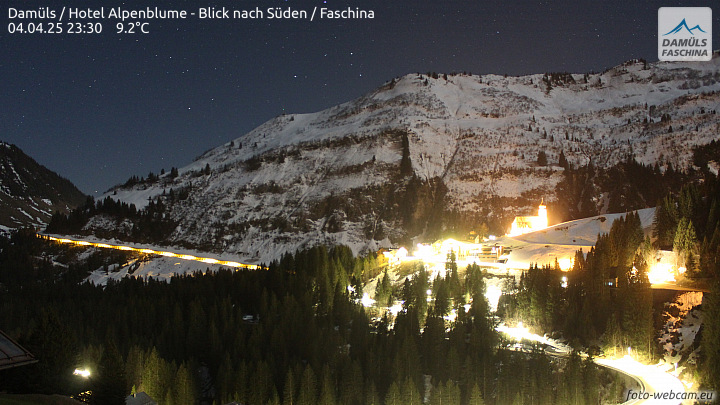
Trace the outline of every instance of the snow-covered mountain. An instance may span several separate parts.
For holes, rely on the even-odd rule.
[[[26,226],[35,227],[41,227],[45,225],[55,211],[67,212],[71,209],[79,205],[85,200],[86,196],[69,181],[59,176],[38,163],[24,153],[16,146],[0,141],[0,231]]]
[[[491,216],[501,223],[515,215],[526,214],[543,198],[551,204],[556,200],[555,187],[564,178],[559,156],[561,152],[572,166],[610,167],[633,156],[638,163],[678,168],[691,167],[693,147],[718,139],[720,132],[720,59],[716,53],[711,61],[686,63],[630,61],[599,74],[540,74],[518,77],[461,75],[411,74],[391,81],[361,98],[316,113],[279,116],[226,144],[210,150],[185,167],[151,180],[112,189],[107,196],[142,207],[150,201],[162,200],[166,216],[178,224],[167,243],[188,244],[202,249],[237,253],[251,262],[267,262],[284,252],[319,243],[345,243],[357,251],[403,240],[434,237],[445,228],[472,229]],[[88,223],[86,231],[116,227],[117,221],[99,215]],[[597,195],[598,211],[603,212],[603,195]]]

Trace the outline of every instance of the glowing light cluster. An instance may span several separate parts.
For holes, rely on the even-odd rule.
[[[652,266],[648,272],[648,279],[651,284],[672,283],[676,282],[675,277],[675,273],[671,264],[665,263],[657,263]]]
[[[397,315],[401,310],[402,312],[402,303],[397,303],[392,306],[388,308],[388,310],[393,316],[397,316]]]
[[[647,392],[651,393],[656,392],[660,393],[671,392],[676,393],[685,393],[685,387],[681,381],[676,377],[668,372],[667,365],[645,365],[632,358],[629,354],[623,357],[615,359],[605,358],[595,359],[595,362],[600,365],[618,370],[624,373],[635,377],[641,380]],[[570,353],[570,348],[550,339],[529,332],[520,322],[516,327],[509,327],[505,325],[501,325],[496,328],[498,331],[514,338],[519,341],[524,340],[534,341],[547,344],[557,350],[555,351]],[[681,402],[677,400],[666,400],[652,398],[644,403],[677,404]],[[628,350],[631,353],[630,347]]]
[[[429,261],[427,260],[436,256],[436,255],[432,246],[429,244],[417,243],[416,249],[413,253],[414,257],[424,261]]]
[[[183,260],[196,261],[211,264],[217,264],[230,267],[241,268],[253,270],[260,269],[260,266],[251,264],[245,264],[234,261],[227,261],[204,257],[199,257],[187,254],[182,254],[166,251],[161,251],[145,248],[136,248],[131,246],[121,245],[115,245],[104,243],[97,243],[79,240],[75,240],[66,238],[59,238],[43,235],[38,235],[49,240],[61,243],[83,246],[90,246],[107,249],[111,249],[127,251],[133,251],[146,254],[153,254],[168,257],[178,258]]]
[[[563,257],[558,259],[558,264],[561,270],[566,271],[572,270],[574,263],[574,258],[567,257]]]
[[[455,322],[457,319],[457,311],[456,309],[452,309],[449,314],[443,317],[446,321],[451,322]]]
[[[551,339],[530,332],[528,328],[523,326],[524,325],[520,321],[516,327],[509,327],[503,324],[499,325],[496,329],[497,331],[505,334],[513,338],[517,341],[528,340],[544,344],[552,347],[556,352],[569,353],[572,349],[566,345]]]
[[[544,229],[548,227],[547,207],[542,202],[538,208],[538,216],[525,216],[515,217],[508,236],[516,236]]]
[[[499,299],[502,295],[502,289],[495,285],[487,285],[486,290],[484,295],[488,302],[491,312],[496,312],[497,310]]]
[[[86,369],[79,368],[74,370],[73,374],[84,378],[89,378],[91,374],[89,370],[87,369]]]
[[[404,247],[400,247],[399,249],[391,250],[384,251],[383,254],[388,261],[388,264],[391,266],[399,265],[399,264],[407,259],[408,255],[408,250]]]

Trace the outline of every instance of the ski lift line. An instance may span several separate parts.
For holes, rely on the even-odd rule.
[[[146,248],[137,248],[132,246],[122,245],[117,245],[105,243],[98,243],[64,237],[55,237],[38,233],[37,236],[48,240],[60,243],[77,245],[82,246],[89,246],[107,249],[112,249],[126,251],[132,251],[140,253],[157,255],[161,256],[178,258],[183,260],[194,261],[210,264],[218,264],[224,266],[254,270],[260,269],[263,267],[252,264],[246,264],[235,261],[229,261],[206,257],[201,257],[188,254],[183,254],[167,251],[162,251]]]

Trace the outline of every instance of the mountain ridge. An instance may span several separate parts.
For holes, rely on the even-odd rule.
[[[168,241],[245,255],[249,261],[266,262],[285,252],[320,243],[349,245],[357,252],[419,238],[432,238],[454,223],[472,222],[474,228],[487,221],[496,229],[513,216],[526,212],[542,198],[557,203],[556,189],[569,170],[559,165],[561,152],[571,167],[611,168],[629,160],[658,168],[659,172],[692,169],[693,148],[716,139],[717,121],[716,108],[720,101],[720,60],[716,54],[710,62],[682,63],[631,61],[596,74],[545,73],[518,77],[421,74],[410,74],[393,80],[359,98],[316,113],[283,115],[270,120],[248,133],[207,152],[174,174],[166,173],[151,181],[112,189],[106,196],[142,207],[150,201],[165,200],[168,211],[164,214],[179,222]],[[598,214],[608,210],[609,191],[595,190],[591,198]],[[98,220],[89,223],[85,231],[111,226]],[[541,164],[540,152],[545,155],[546,164]]]
[[[27,155],[17,146],[0,141],[0,198],[0,230],[7,230],[27,226],[37,228],[46,225],[53,213],[57,211],[66,213],[83,202],[87,197],[69,181],[46,168]]]

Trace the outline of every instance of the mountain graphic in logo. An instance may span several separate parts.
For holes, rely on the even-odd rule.
[[[675,34],[679,32],[684,28],[692,35],[695,35],[693,31],[698,30],[704,33],[706,33],[699,25],[699,24],[692,28],[689,28],[687,24],[685,19],[683,19],[674,29],[663,35],[664,36],[672,34]]]

